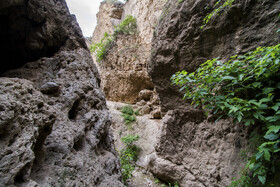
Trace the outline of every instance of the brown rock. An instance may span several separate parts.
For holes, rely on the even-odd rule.
[[[154,119],[161,119],[161,109],[159,108],[155,108],[157,109],[153,109],[153,111],[149,114],[151,114],[151,118]]]
[[[143,90],[140,91],[138,96],[139,100],[141,100],[150,101],[152,94],[153,96],[153,91],[151,90],[145,90],[147,89]]]
[[[151,109],[150,106],[146,105],[144,106],[140,109],[140,115],[142,115],[149,114]]]

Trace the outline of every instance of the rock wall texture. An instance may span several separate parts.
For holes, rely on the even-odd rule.
[[[171,85],[170,79],[171,75],[180,70],[194,71],[199,65],[209,59],[220,57],[223,61],[235,54],[242,54],[254,49],[259,46],[267,46],[279,43],[280,35],[276,33],[279,27],[280,19],[279,14],[280,2],[276,0],[259,1],[253,0],[242,1],[236,0],[232,6],[218,16],[214,17],[203,30],[199,28],[203,23],[203,18],[214,9],[213,6],[216,1],[192,0],[186,0],[180,3],[176,0],[169,0],[165,6],[153,38],[152,47],[152,52],[148,67],[150,76],[159,95],[162,109],[166,114],[164,118],[160,137],[156,147],[156,154],[150,157],[149,169],[159,178],[168,182],[177,182],[182,186],[224,186],[229,185],[233,177],[237,176],[244,165],[239,152],[247,146],[248,130],[239,125],[233,123],[229,120],[222,120],[215,124],[212,116],[205,118],[203,110],[193,109],[187,101],[181,99],[182,95],[177,88]]]
[[[120,23],[123,12],[123,3],[119,2],[110,3],[102,2],[99,8],[99,11],[96,16],[97,20],[97,26],[96,26],[92,36],[92,42],[99,42],[103,37],[105,32],[109,33],[107,34],[112,34],[114,30],[114,26],[118,25]]]
[[[111,4],[113,3],[101,3],[100,9],[97,15],[98,23],[93,35],[93,42],[99,42],[105,32],[112,33],[113,31],[113,26],[120,22],[128,15],[134,16],[137,20],[137,27],[138,33],[131,35],[118,35],[115,43],[111,50],[107,54],[105,58],[101,63],[97,63],[101,76],[101,86],[108,100],[120,102],[135,103],[142,100],[139,96],[140,91],[145,90],[154,90],[154,87],[147,72],[147,64],[151,50],[151,41],[153,33],[153,29],[160,15],[161,10],[164,4],[163,1],[146,0],[142,1],[130,0],[123,5],[123,9],[121,10],[119,3]],[[161,118],[159,105],[155,106],[147,105],[145,107],[151,112],[152,118]],[[120,17],[120,12],[122,12],[122,17]],[[157,95],[155,91],[155,96]]]
[[[267,46],[275,44],[279,42],[280,36],[276,31],[278,30],[280,21],[279,12],[280,2],[276,0],[268,0],[264,1],[250,0],[245,1],[241,0],[236,0],[232,7],[212,19],[203,30],[199,28],[202,26],[204,17],[213,10],[213,6],[216,1],[214,0],[209,1],[197,0],[186,0],[180,3],[174,0],[169,0],[163,11],[160,22],[157,26],[152,44],[152,53],[149,65],[149,71],[150,75],[162,102],[162,110],[166,112],[171,109],[177,108],[180,106],[185,107],[186,102],[180,99],[178,90],[170,84],[170,77],[176,72],[184,69],[189,72],[193,71],[201,64],[207,60],[219,57],[222,61],[236,54],[242,54],[255,49],[259,46]]]
[[[17,1],[0,1],[0,20],[1,24],[0,41],[2,61],[1,66],[0,91],[0,186],[122,186],[119,164],[113,143],[113,139],[110,129],[111,122],[104,95],[99,87],[100,78],[75,17],[70,15],[64,0],[21,0]]]
[[[154,87],[150,80],[147,70],[147,63],[150,52],[147,48],[147,46],[143,44],[137,35],[120,35],[117,39],[114,46],[108,53],[103,61],[99,65],[100,72],[101,76],[101,86],[108,100],[125,102],[132,103],[136,103],[138,98],[138,93],[142,90],[146,89],[153,90]]]
[[[147,44],[146,45],[150,46],[151,44],[152,39],[154,30],[157,22],[160,17],[163,7],[166,2],[165,0],[140,0],[142,1],[136,0],[129,0],[124,6],[124,10],[122,15],[122,19],[124,19],[127,15],[131,15],[137,18],[137,22],[139,34],[140,39],[141,37],[142,43],[143,43]],[[149,47],[149,51],[151,50],[150,47]]]

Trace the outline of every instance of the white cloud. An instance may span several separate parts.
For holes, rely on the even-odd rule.
[[[93,36],[92,35],[92,34],[96,25],[96,14],[98,13],[100,2],[101,4],[102,0],[66,0],[67,4],[71,14],[75,14],[78,22],[82,30],[85,37]]]

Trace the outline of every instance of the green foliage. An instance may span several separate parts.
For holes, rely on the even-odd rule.
[[[160,183],[159,179],[156,178],[155,183],[155,184],[159,184]]]
[[[130,145],[134,142],[138,140],[139,140],[139,136],[137,135],[138,136],[129,135],[127,136],[125,136],[121,138],[121,141],[127,145]]]
[[[131,105],[127,105],[127,106],[122,107],[121,112],[122,112],[122,116],[124,119],[126,125],[130,125],[134,122],[136,121],[136,116],[134,115],[139,115],[139,111],[138,110],[134,111]]]
[[[203,20],[203,26],[202,24],[201,29],[203,29],[212,18],[215,15],[219,15],[219,13],[223,10],[228,7],[231,7],[233,2],[236,0],[222,0],[225,1],[222,5],[212,11],[211,13],[207,14]],[[220,4],[221,0],[218,0],[215,5],[216,6],[218,6]]]
[[[177,182],[173,183],[175,184],[169,183],[168,182],[168,187],[179,187],[179,186]],[[160,185],[163,187],[166,187],[166,185],[164,184]]]
[[[139,152],[140,152],[140,148],[134,144],[133,143],[138,140],[139,140],[139,136],[128,135],[121,138],[122,142],[125,144],[125,148],[124,148],[119,152],[120,162],[121,162],[122,174],[123,181],[126,183],[129,178],[131,178],[133,172],[135,168],[135,166],[134,162],[137,161]]]
[[[118,2],[118,0],[104,0],[102,1],[110,4],[113,4]]]
[[[262,184],[266,183],[268,177],[273,176],[279,168],[276,167],[279,156],[280,148],[280,65],[280,43],[279,45],[268,47],[260,47],[253,51],[241,56],[232,56],[229,61],[223,63],[217,59],[209,60],[203,64],[195,72],[189,73],[185,71],[178,72],[171,77],[172,83],[178,85],[185,91],[184,98],[191,99],[196,106],[200,105],[204,108],[211,111],[218,116],[217,121],[224,116],[233,118],[235,122],[241,122],[245,125],[255,125],[260,126],[262,140],[257,149],[257,153],[253,155],[246,165],[242,181],[247,181],[247,175],[250,170],[253,174],[253,179],[258,179]]]
[[[125,19],[117,26],[115,26],[114,34],[115,36],[119,34],[125,34],[129,35],[129,34],[131,35],[136,34],[137,30],[136,18],[130,15],[127,15]]]
[[[94,43],[90,45],[90,49],[91,53],[96,53],[96,57],[98,62],[101,62],[104,58],[113,45],[114,45],[117,35],[122,34],[135,34],[137,31],[136,18],[130,15],[129,15],[117,26],[115,26],[115,29],[112,35],[111,35],[106,32],[105,32],[103,37],[99,43]]]
[[[98,62],[100,62],[102,61],[109,50],[113,45],[115,39],[114,38],[114,37],[106,32],[105,31],[104,36],[99,43],[95,43],[91,45],[90,44],[90,49],[91,53],[97,52],[96,53],[96,57]]]
[[[178,2],[179,4],[183,2],[185,0],[178,0]]]

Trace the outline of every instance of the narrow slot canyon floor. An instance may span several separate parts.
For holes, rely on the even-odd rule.
[[[153,187],[159,187],[165,185],[151,173],[147,169],[151,155],[155,154],[155,146],[157,142],[157,139],[160,134],[162,123],[162,119],[150,119],[150,114],[140,115],[136,116],[136,121],[130,125],[126,125],[122,116],[121,108],[125,106],[130,105],[128,104],[119,102],[107,101],[107,105],[112,118],[112,123],[111,127],[113,132],[115,143],[116,150],[119,151],[124,148],[124,144],[121,142],[121,138],[128,135],[139,135],[140,139],[134,143],[141,149],[139,153],[138,160],[136,161],[136,165],[135,169],[132,173],[132,178],[128,180],[128,187],[138,187],[142,186]],[[136,111],[139,107],[135,105],[131,105]]]

